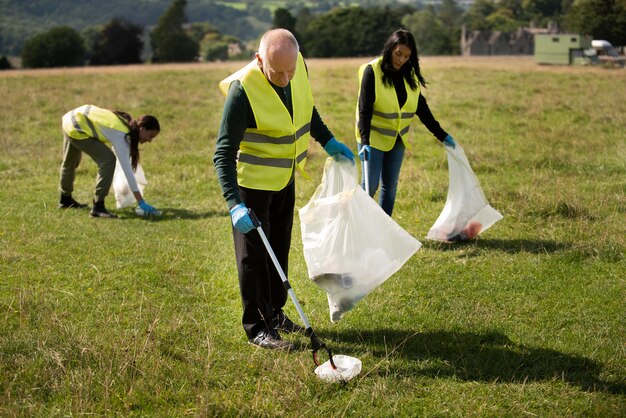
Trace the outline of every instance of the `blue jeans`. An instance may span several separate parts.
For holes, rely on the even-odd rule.
[[[383,151],[371,147],[371,154],[368,162],[369,194],[373,197],[377,190],[380,182],[379,203],[383,210],[390,216],[392,215],[397,189],[399,175],[405,151],[405,147],[401,139],[397,137],[394,147],[388,151]],[[362,163],[362,180],[361,185],[365,190],[365,182],[364,166]],[[363,146],[358,144],[359,152]]]

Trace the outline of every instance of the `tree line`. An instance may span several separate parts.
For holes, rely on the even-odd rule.
[[[305,6],[298,9],[277,8],[272,16],[266,15],[261,17],[273,20],[264,28],[258,28],[257,35],[270,27],[289,28],[296,36],[306,57],[340,57],[377,55],[389,34],[401,27],[414,33],[421,55],[454,55],[460,53],[460,37],[462,24],[469,30],[490,30],[513,31],[519,27],[544,26],[553,21],[568,32],[592,34],[596,39],[607,39],[615,45],[626,45],[626,0],[476,0],[469,9],[465,10],[458,6],[455,0],[442,0],[441,4],[425,6],[401,3],[384,6],[356,7],[335,7],[323,13],[315,13]],[[90,65],[136,64],[148,60],[152,62],[187,62],[199,60],[221,60],[252,57],[252,51],[246,51],[245,43],[237,36],[225,33],[215,25],[207,22],[189,22],[186,14],[187,0],[174,0],[160,17],[148,37],[144,38],[145,27],[126,19],[114,18],[106,24],[90,27],[80,32],[66,26],[59,26],[29,39],[22,48],[22,67],[29,68]],[[257,15],[270,12],[256,3]],[[143,60],[142,55],[148,45],[151,57]]]

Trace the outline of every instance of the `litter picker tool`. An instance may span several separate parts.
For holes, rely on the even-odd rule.
[[[261,238],[264,244],[266,249],[272,260],[274,265],[278,272],[287,291],[293,302],[305,326],[305,334],[310,337],[312,346],[312,351],[314,363],[318,366],[321,366],[317,359],[317,352],[321,349],[326,350],[328,354],[330,363],[332,370],[337,370],[331,350],[317,337],[301,307],[295,294],[286,276],[275,255],[258,219],[254,213],[253,210],[249,209],[249,214],[255,227]]]
[[[368,196],[370,195],[369,178],[369,156],[367,150],[364,150],[363,154],[364,178],[365,190]]]

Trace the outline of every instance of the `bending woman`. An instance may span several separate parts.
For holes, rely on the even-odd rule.
[[[443,130],[432,114],[424,97],[420,91],[420,85],[425,88],[426,82],[420,71],[419,59],[413,34],[405,30],[398,30],[387,39],[381,56],[359,67],[359,82],[360,88],[356,116],[356,136],[361,160],[367,157],[369,163],[368,172],[369,194],[373,196],[381,183],[379,203],[383,210],[391,217],[393,211],[399,175],[405,150],[410,121],[416,114],[422,123],[441,141],[447,146],[454,148],[455,143],[452,137]],[[366,188],[363,180],[362,187]]]
[[[139,159],[139,144],[150,142],[161,132],[159,122],[154,116],[145,115],[136,120],[132,119],[130,115],[124,112],[107,110],[93,105],[84,105],[66,113],[62,118],[62,124],[64,137],[63,158],[60,173],[60,208],[83,208],[88,205],[78,203],[72,196],[76,169],[81,161],[83,152],[90,156],[98,166],[98,171],[93,206],[90,212],[91,217],[117,218],[115,214],[110,213],[105,206],[105,199],[109,192],[113,178],[116,164],[116,154],[129,185],[139,205],[147,215],[157,214],[157,210],[145,202],[140,192],[134,175]],[[107,144],[111,145],[115,151],[114,153]]]

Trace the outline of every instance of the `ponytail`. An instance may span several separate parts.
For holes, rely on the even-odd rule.
[[[130,149],[131,165],[134,172],[136,169],[140,159],[139,146],[139,128],[142,127],[147,130],[153,130],[160,131],[160,125],[156,117],[149,115],[142,116],[137,120],[133,120],[129,113],[121,111],[113,111],[129,130],[127,136],[129,140]]]
[[[130,149],[131,165],[134,172],[136,171],[137,166],[139,162],[139,131],[136,120],[132,120],[131,115],[125,112],[116,110],[114,112],[123,123],[129,130],[127,137],[130,143]]]

